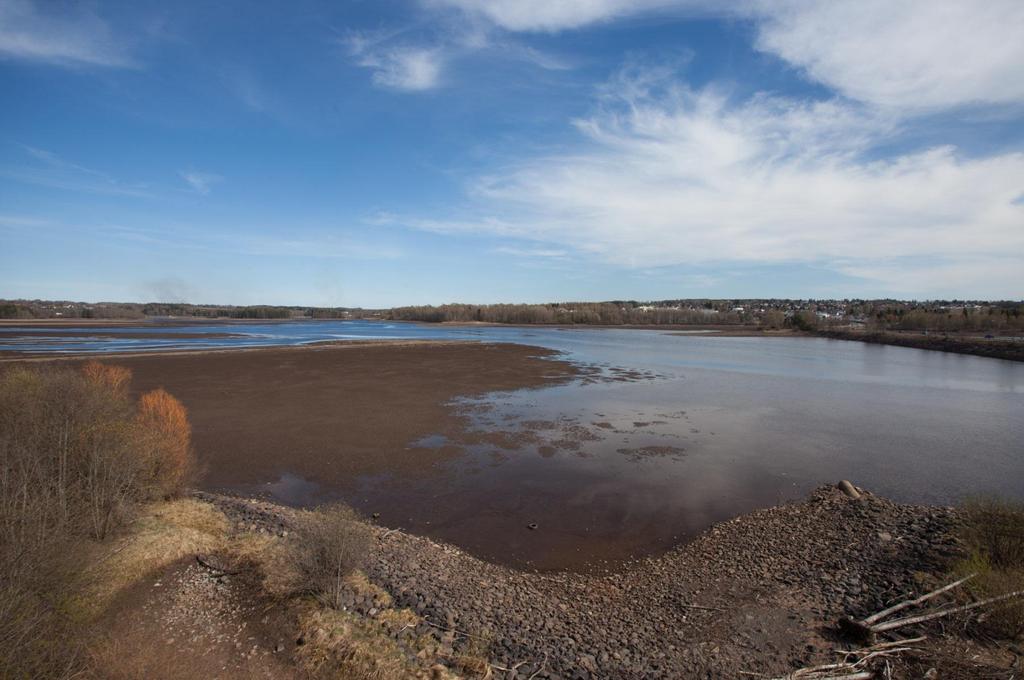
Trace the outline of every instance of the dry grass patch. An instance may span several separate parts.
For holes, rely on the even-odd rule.
[[[307,611],[300,615],[300,629],[304,644],[300,646],[296,655],[304,670],[319,678],[336,678],[340,680],[387,680],[418,677],[417,670],[407,660],[405,655],[396,642],[382,632],[379,626],[349,613],[328,609],[316,609]]]
[[[392,609],[388,608],[381,612],[377,618],[381,625],[390,631],[395,632],[410,628],[414,628],[421,622],[421,618],[411,610],[406,608],[400,609]]]
[[[227,544],[230,524],[224,514],[210,504],[190,498],[155,503],[144,508],[126,536],[108,545],[94,546],[95,553],[88,561],[91,566],[85,570],[78,605],[79,615],[90,617],[102,612],[119,592],[151,573],[187,556],[220,550]]]
[[[453,663],[458,670],[470,676],[486,676],[490,668],[489,662],[492,640],[490,636],[484,635],[475,635],[466,639],[463,645],[458,649],[453,657]]]
[[[284,539],[272,534],[254,533],[246,532],[234,537],[225,548],[225,555],[235,563],[255,565],[260,577],[260,586],[267,595],[280,599],[287,598],[299,589],[300,578],[294,567],[290,544]]]
[[[384,589],[370,581],[363,571],[357,569],[353,571],[345,577],[344,584],[350,588],[356,595],[366,597],[372,600],[377,607],[382,608],[392,607],[393,601],[391,595]]]

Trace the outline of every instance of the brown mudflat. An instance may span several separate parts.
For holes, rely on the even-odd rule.
[[[459,397],[545,385],[575,376],[577,369],[569,363],[550,359],[554,351],[508,344],[440,343],[381,343],[221,352],[193,352],[122,357],[109,360],[133,369],[133,388],[142,391],[164,386],[187,406],[193,427],[193,441],[204,469],[199,486],[210,489],[253,489],[284,478],[299,478],[327,491],[349,491],[361,476],[423,474],[458,453],[447,448],[409,450],[410,443],[429,435],[456,436],[464,424],[450,402]],[[295,502],[308,502],[315,494],[301,491]]]

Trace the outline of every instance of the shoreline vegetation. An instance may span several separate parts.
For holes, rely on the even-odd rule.
[[[896,346],[986,357],[1015,361],[1024,361],[1024,337],[1016,340],[1002,339],[974,334],[936,334],[917,332],[879,331],[827,329],[814,332],[816,336],[834,339]]]

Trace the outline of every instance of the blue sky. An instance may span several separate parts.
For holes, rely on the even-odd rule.
[[[0,1],[0,297],[372,306],[431,303],[699,297],[788,297],[1021,298],[1024,294],[1024,4],[1016,0],[829,0],[738,0],[437,0],[177,3]]]

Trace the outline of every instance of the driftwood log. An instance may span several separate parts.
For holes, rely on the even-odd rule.
[[[845,495],[854,500],[858,499],[862,496],[855,486],[849,480],[841,480],[837,486]]]
[[[894,630],[911,625],[925,622],[968,611],[989,605],[1024,596],[1024,590],[1013,591],[960,606],[946,606],[930,612],[888,620],[883,620],[893,614],[908,608],[917,606],[940,595],[951,591],[975,577],[975,572],[965,577],[913,599],[905,600],[860,620],[855,620],[848,617],[839,621],[839,629],[852,638],[864,641],[872,641],[876,634]]]
[[[875,632],[882,632],[936,619],[956,613],[964,612],[999,602],[1024,596],[1024,590],[1018,590],[959,606],[945,608],[921,615],[906,617],[875,625],[871,628]]]
[[[914,649],[913,645],[927,639],[923,636],[911,639],[880,643],[869,647],[852,650],[835,650],[835,653],[844,656],[843,661],[798,669],[786,675],[772,680],[871,680],[877,676],[868,667],[874,660],[897,655]]]

